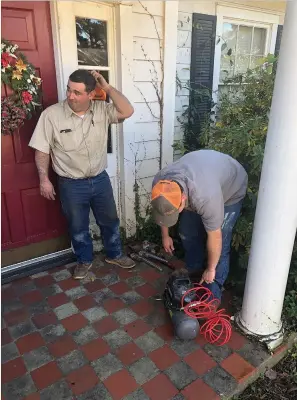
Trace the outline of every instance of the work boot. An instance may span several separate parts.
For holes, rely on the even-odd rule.
[[[87,276],[90,269],[92,267],[92,263],[78,263],[76,267],[75,268],[73,276],[74,279],[82,279],[86,277]]]
[[[128,257],[123,255],[119,258],[114,259],[108,258],[105,259],[106,262],[110,264],[113,264],[125,269],[130,269],[134,267],[135,267],[135,262],[131,259]]]

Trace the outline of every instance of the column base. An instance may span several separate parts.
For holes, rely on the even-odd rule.
[[[234,320],[239,329],[246,335],[249,336],[256,338],[259,342],[264,343],[267,347],[269,351],[273,351],[276,348],[283,342],[284,338],[284,330],[282,324],[280,330],[274,333],[267,335],[260,335],[250,331],[248,328],[246,328],[240,316],[240,312],[239,312],[234,316]]]

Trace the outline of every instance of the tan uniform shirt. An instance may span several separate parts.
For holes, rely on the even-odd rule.
[[[51,155],[53,168],[59,176],[76,179],[92,177],[97,175],[106,169],[107,165],[107,151],[108,129],[109,123],[118,123],[117,112],[115,106],[102,101],[92,101],[89,109],[85,114],[83,118],[74,113],[66,101],[52,105],[42,112],[29,144],[29,146],[44,153]]]

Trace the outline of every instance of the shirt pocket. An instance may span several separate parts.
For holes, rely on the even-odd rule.
[[[79,130],[75,130],[70,132],[60,132],[57,136],[56,140],[58,147],[60,147],[63,151],[67,152],[78,151],[82,148],[84,138],[82,132],[79,128]]]
[[[104,115],[100,115],[93,118],[94,124],[93,129],[95,141],[96,143],[100,143],[104,142],[105,138],[107,137],[108,131],[108,124],[106,123],[106,119]]]

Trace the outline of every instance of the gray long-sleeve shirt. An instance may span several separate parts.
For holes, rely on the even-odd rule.
[[[153,186],[160,180],[173,180],[179,183],[188,199],[188,203],[186,209],[196,212],[201,215],[206,231],[213,231],[221,228],[224,218],[224,206],[232,205],[242,200],[246,194],[248,178],[245,169],[234,159],[228,155],[212,150],[200,150],[189,153],[182,157],[177,161],[161,170],[154,178]]]

